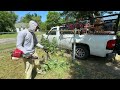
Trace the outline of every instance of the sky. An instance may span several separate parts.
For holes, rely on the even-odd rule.
[[[32,14],[36,13],[41,16],[43,17],[41,18],[42,22],[45,22],[46,20],[46,16],[47,18],[48,11],[14,11],[18,16],[18,21],[19,21],[21,17],[26,16],[24,15],[30,12],[30,14]],[[113,11],[119,13],[120,11]],[[60,12],[62,11],[57,11]]]
[[[43,17],[41,18],[42,22],[46,21],[46,17],[48,13],[48,11],[14,11],[18,16],[18,21],[19,21],[21,17],[26,16],[24,15],[30,12],[30,14],[34,14],[35,13]]]
[[[21,18],[22,17],[26,16],[24,15],[28,13],[33,14],[35,13],[43,17],[41,18],[42,22],[45,22],[47,17],[48,11],[14,11],[18,16],[18,22]],[[61,11],[56,11],[59,12],[63,12]]]
[[[106,17],[103,18],[103,20],[116,19],[118,18],[118,15],[114,16]],[[113,11],[113,14],[118,13],[120,13],[120,11]],[[111,14],[106,13],[102,15],[105,16],[109,15]]]

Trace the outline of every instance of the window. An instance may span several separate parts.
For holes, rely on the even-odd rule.
[[[52,30],[57,30],[57,28],[52,28]]]
[[[60,30],[67,30],[67,27],[60,27]]]
[[[53,31],[51,31],[46,35],[56,35],[56,30],[51,30]]]

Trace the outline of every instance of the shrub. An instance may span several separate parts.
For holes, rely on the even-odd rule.
[[[47,52],[51,53],[52,54],[56,53],[57,51],[57,42],[55,38],[53,38],[52,42],[49,42],[49,40],[44,38],[43,35],[41,39],[41,43],[46,49],[47,47]]]
[[[60,56],[56,57],[58,58],[52,58],[54,57],[56,53],[58,53],[57,44],[57,42],[55,38],[53,38],[53,39],[50,43],[48,39],[46,39],[42,36],[41,40],[41,44],[48,49],[47,52],[53,56],[53,57],[48,59],[48,60],[44,62],[45,63],[41,65],[42,70],[46,71],[53,70],[54,70],[54,69],[58,71],[61,70],[61,71],[66,70],[66,69],[68,65],[68,61],[67,63],[65,59],[67,58],[63,58],[64,50],[61,50],[60,52]]]

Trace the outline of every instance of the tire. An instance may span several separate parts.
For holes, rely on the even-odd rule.
[[[76,53],[75,57],[78,59],[84,60],[88,58],[90,54],[88,49],[84,46],[76,46],[76,52],[74,53]],[[81,52],[83,53],[80,53]]]

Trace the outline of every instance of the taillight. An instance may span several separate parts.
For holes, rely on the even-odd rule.
[[[107,43],[106,49],[110,50],[114,50],[113,49],[116,43],[116,40],[109,40]]]

